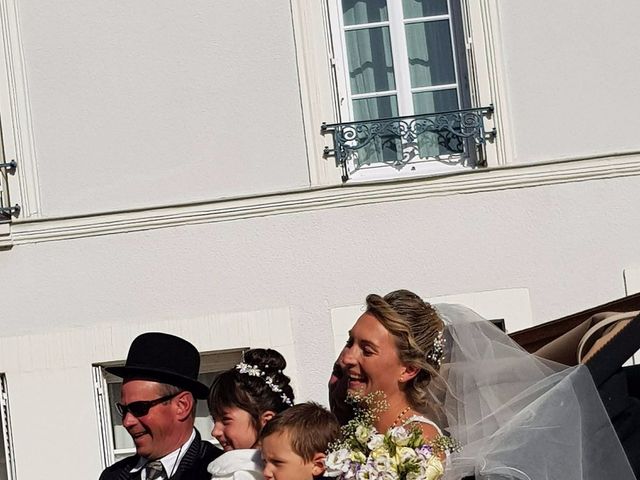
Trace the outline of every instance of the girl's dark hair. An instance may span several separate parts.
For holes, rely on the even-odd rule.
[[[274,349],[250,349],[244,353],[242,362],[252,367],[256,367],[264,374],[260,376],[254,376],[247,373],[242,373],[235,367],[223,372],[215,378],[210,388],[208,400],[208,407],[211,414],[214,419],[222,417],[224,408],[235,407],[241,409],[249,413],[257,433],[261,431],[260,418],[265,411],[271,411],[278,413],[290,406],[283,400],[282,395],[286,395],[293,405],[294,395],[290,383],[290,378],[282,372],[286,366],[286,362],[283,356]],[[270,377],[274,385],[282,391],[277,393],[266,383],[266,377]]]

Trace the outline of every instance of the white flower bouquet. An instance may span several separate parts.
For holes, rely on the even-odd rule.
[[[457,442],[449,437],[441,436],[427,442],[418,426],[399,426],[391,428],[384,434],[377,431],[373,424],[374,412],[361,410],[356,412],[356,417],[343,427],[341,440],[333,444],[327,453],[325,475],[343,480],[351,479],[360,480],[438,480],[443,474],[444,470],[442,460],[448,453],[457,449]]]
[[[342,441],[337,447],[329,451],[326,461],[327,470],[325,475],[341,479],[370,480],[378,479],[383,480],[435,480],[441,477],[444,470],[436,448],[425,441],[419,428],[395,427],[383,434],[379,433],[375,428],[361,424],[355,431],[355,435]]]

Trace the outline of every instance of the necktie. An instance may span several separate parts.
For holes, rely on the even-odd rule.
[[[162,463],[158,460],[147,463],[145,467],[146,477],[147,480],[155,480],[161,478],[164,474],[164,469]]]

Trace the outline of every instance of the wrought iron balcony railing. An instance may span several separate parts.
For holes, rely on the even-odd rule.
[[[322,134],[329,133],[333,136],[333,148],[324,147],[324,156],[335,156],[337,164],[342,167],[342,181],[347,181],[350,175],[361,168],[377,164],[387,164],[399,170],[414,160],[427,159],[449,163],[473,163],[478,166],[482,166],[484,162],[481,149],[487,140],[495,136],[495,129],[489,132],[485,129],[484,118],[489,118],[493,112],[493,106],[467,109],[429,114],[332,124],[323,123],[321,128]]]
[[[9,206],[9,199],[7,183],[7,175],[15,173],[17,166],[16,160],[4,163],[0,163],[0,220],[10,218],[13,216],[17,217],[20,211],[20,205]]]

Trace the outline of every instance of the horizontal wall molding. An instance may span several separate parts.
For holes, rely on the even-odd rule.
[[[370,204],[523,188],[531,188],[557,184],[597,180],[640,175],[640,152],[603,157],[574,159],[553,162],[491,168],[433,177],[372,183],[350,183],[343,185],[243,198],[226,199],[203,203],[104,213],[74,217],[30,220],[15,220],[10,225],[10,235],[0,235],[0,249],[23,244],[116,234],[164,228],[248,219]]]

